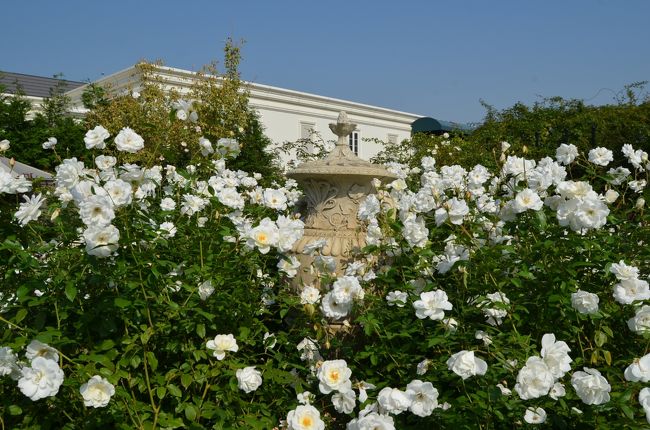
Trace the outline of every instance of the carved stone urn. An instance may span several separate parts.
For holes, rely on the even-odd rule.
[[[297,287],[314,283],[315,276],[310,270],[314,257],[304,253],[305,247],[320,240],[326,240],[326,245],[320,250],[320,255],[333,257],[336,262],[336,273],[340,274],[342,268],[355,251],[365,246],[365,231],[363,225],[359,223],[357,216],[359,205],[366,196],[376,192],[373,182],[374,178],[384,181],[395,179],[395,175],[387,171],[383,166],[370,163],[357,157],[349,148],[347,137],[357,126],[349,121],[345,112],[340,112],[337,123],[330,123],[329,127],[338,137],[337,144],[326,158],[302,164],[295,169],[287,173],[288,177],[293,178],[301,185],[305,193],[306,209],[301,218],[305,224],[304,237],[293,246],[293,252],[301,263],[301,270],[294,283]]]

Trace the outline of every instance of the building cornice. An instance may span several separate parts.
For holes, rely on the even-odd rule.
[[[262,107],[279,111],[291,112],[290,108],[273,107],[271,103],[279,103],[285,106],[294,106],[328,112],[335,116],[339,111],[344,110],[349,114],[351,118],[361,117],[378,121],[401,122],[408,124],[423,116],[415,114],[324,96],[244,81],[244,85],[250,94],[250,103],[252,107],[256,108]],[[174,89],[182,95],[189,94],[192,84],[197,78],[196,72],[164,66],[154,65],[152,71],[155,81],[168,89]],[[137,90],[139,84],[138,79],[141,74],[136,65],[97,80],[93,83],[100,85],[109,85],[113,91],[120,92],[130,89]],[[74,101],[80,101],[85,86],[72,90],[67,93]],[[323,113],[311,112],[315,116],[325,117]],[[383,125],[376,122],[372,121],[376,125]],[[333,115],[327,115],[328,120]],[[411,129],[405,127],[405,131]]]

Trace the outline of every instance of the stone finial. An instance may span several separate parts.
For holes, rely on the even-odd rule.
[[[329,126],[330,130],[336,135],[338,136],[337,146],[348,146],[347,137],[349,135],[356,129],[357,124],[350,122],[345,111],[341,111],[338,116],[337,123],[330,123]]]

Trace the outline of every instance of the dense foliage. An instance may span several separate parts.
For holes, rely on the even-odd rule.
[[[259,172],[267,180],[278,179],[279,172],[276,161],[267,149],[271,142],[265,137],[257,115],[248,105],[248,94],[239,72],[240,48],[229,40],[224,49],[224,72],[220,73],[215,63],[203,68],[196,76],[187,95],[182,96],[174,90],[169,90],[157,71],[163,65],[159,63],[141,63],[136,66],[137,83],[127,91],[110,87],[88,86],[83,97],[84,104],[90,109],[85,118],[88,130],[100,124],[113,134],[126,126],[131,128],[144,138],[149,144],[144,150],[130,156],[130,161],[153,165],[163,160],[171,164],[188,164],[201,159],[205,150],[198,142],[201,137],[214,141],[220,138],[236,138],[245,149],[232,168]]]
[[[317,429],[472,429],[515,428],[544,423],[555,428],[647,428],[650,418],[650,284],[650,217],[647,206],[650,165],[647,152],[626,143],[617,154],[601,146],[584,150],[563,143],[541,159],[526,158],[505,143],[497,145],[493,168],[439,164],[434,157],[422,153],[417,166],[389,163],[397,179],[389,183],[373,182],[378,192],[362,200],[356,215],[365,225],[365,246],[335,274],[336,261],[327,255],[327,240],[313,242],[304,250],[314,258],[310,267],[301,267],[291,248],[303,235],[304,223],[290,213],[302,194],[293,180],[261,185],[262,175],[233,168],[246,150],[231,134],[192,137],[182,148],[193,148],[191,157],[175,166],[150,155],[156,152],[125,115],[123,127],[97,124],[81,138],[92,159],[65,158],[57,167],[53,187],[40,187],[13,173],[0,172],[0,195],[10,197],[0,209],[0,428],[45,429]],[[164,118],[181,132],[191,132],[193,106],[178,99]],[[123,100],[125,110],[147,109],[148,95]],[[2,139],[0,151],[12,157],[13,143]],[[302,270],[317,280],[313,285],[300,284]]]
[[[615,152],[618,162],[622,161],[621,149],[626,143],[649,152],[650,148],[650,97],[645,90],[646,82],[639,82],[625,87],[614,104],[598,106],[590,105],[581,100],[558,97],[545,98],[531,106],[518,103],[509,108],[498,110],[484,102],[487,111],[483,123],[469,134],[453,132],[444,136],[417,134],[410,139],[393,144],[383,143],[386,149],[376,158],[378,162],[399,160],[416,167],[423,156],[432,155],[442,164],[458,164],[470,168],[478,163],[494,169],[498,164],[501,151],[500,145],[504,140],[511,145],[513,151],[524,153],[531,158],[538,159],[550,154],[562,143],[573,144],[583,153],[594,147],[606,147]]]
[[[0,95],[0,137],[13,143],[12,154],[18,161],[50,172],[60,159],[53,151],[43,151],[42,144],[55,135],[58,141],[57,149],[58,155],[64,158],[75,156],[83,158],[89,154],[83,144],[83,137],[86,130],[83,125],[68,115],[70,101],[65,95],[66,87],[61,80],[61,84],[50,89],[50,96],[44,99],[42,110],[30,118],[31,103],[19,92],[15,95]],[[4,92],[0,86],[0,94]]]

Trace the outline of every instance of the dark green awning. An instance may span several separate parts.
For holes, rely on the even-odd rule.
[[[469,133],[474,129],[467,125],[446,121],[439,120],[429,117],[425,117],[415,120],[411,125],[411,134],[420,133],[424,133],[441,134],[447,132],[454,132]]]

